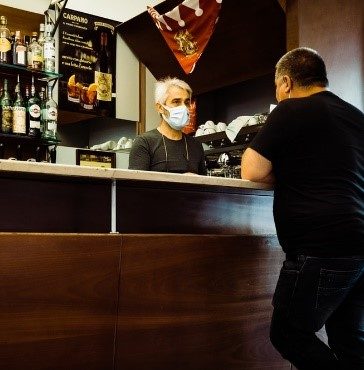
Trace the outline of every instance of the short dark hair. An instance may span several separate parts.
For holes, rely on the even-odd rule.
[[[276,65],[276,79],[284,75],[288,75],[295,82],[301,87],[308,87],[313,86],[328,87],[328,82],[326,68],[325,64],[321,56],[313,49],[305,47],[299,47],[288,52],[280,58]]]

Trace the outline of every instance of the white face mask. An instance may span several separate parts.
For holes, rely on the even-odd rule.
[[[163,119],[170,125],[170,127],[176,130],[180,130],[184,128],[187,124],[189,119],[189,113],[188,109],[185,105],[181,105],[176,107],[169,107],[162,105],[169,113],[169,117],[166,117],[163,113],[162,115]]]

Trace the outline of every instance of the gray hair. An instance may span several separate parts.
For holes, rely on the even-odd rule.
[[[168,96],[168,91],[170,87],[175,86],[187,91],[190,97],[192,96],[192,90],[190,86],[185,82],[175,77],[167,77],[157,81],[155,85],[155,101],[156,103],[165,104],[166,101]]]
[[[328,82],[326,68],[325,64],[321,56],[313,49],[306,47],[301,47],[292,50],[283,55],[277,63],[275,76],[276,80],[280,77],[287,75],[300,87],[308,87],[313,86],[328,87]]]

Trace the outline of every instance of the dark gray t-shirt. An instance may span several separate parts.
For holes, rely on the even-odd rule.
[[[192,137],[183,134],[182,140],[171,140],[164,136],[156,129],[154,129],[136,137],[131,150],[129,158],[129,169],[165,172],[181,173],[190,172],[202,175],[206,175],[207,172],[205,164],[205,159],[202,144]]]

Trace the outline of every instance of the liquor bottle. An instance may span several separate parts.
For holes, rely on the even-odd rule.
[[[12,59],[11,54],[11,35],[9,30],[7,27],[7,20],[5,16],[1,16],[0,19],[0,62],[3,63],[7,63],[11,64]]]
[[[38,42],[43,49],[43,45],[45,40],[45,36],[44,31],[45,31],[45,27],[44,23],[40,23],[39,31]]]
[[[52,32],[52,24],[48,23],[45,28],[46,35],[45,38],[43,46],[44,66],[44,71],[49,72],[55,72],[55,41],[51,34]]]
[[[27,64],[27,59],[26,61],[27,55],[27,51],[26,47],[21,38],[21,35],[19,30],[18,29],[15,33],[15,37],[13,47],[13,64],[18,65],[26,66]]]
[[[3,91],[3,92],[0,99],[1,111],[1,131],[4,133],[12,133],[13,123],[13,113],[12,106],[13,104],[11,96],[8,90],[8,80],[4,78]]]
[[[110,53],[108,49],[108,36],[107,32],[101,32],[100,37],[100,48],[97,61],[95,67],[95,83],[97,86],[97,104],[101,115],[109,115],[110,111],[110,103],[112,99],[112,71],[110,61]]]
[[[35,88],[34,80],[34,76],[32,76],[32,81],[31,86],[30,97],[27,103],[27,116],[28,120],[27,124],[28,128],[28,135],[32,137],[40,137],[41,113],[41,101],[39,96]]]
[[[47,140],[57,140],[57,126],[58,108],[57,103],[53,100],[52,95],[52,86],[48,84],[47,89],[47,96],[45,118],[45,123],[43,135],[43,138]]]
[[[38,70],[42,70],[43,66],[43,53],[42,48],[39,44],[37,40],[37,32],[32,32],[32,41],[29,46],[28,51],[28,67],[32,69]]]
[[[26,108],[23,97],[21,92],[21,88],[19,74],[15,91],[16,94],[13,106],[13,133],[15,134],[22,135],[26,135],[27,133],[26,118]]]
[[[41,136],[45,135],[43,134],[45,129],[46,110],[46,92],[44,87],[42,85],[39,95],[41,103],[40,106],[41,110],[40,121],[40,128]]]

